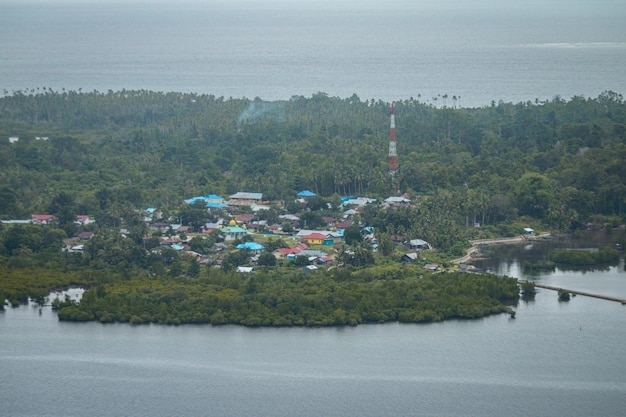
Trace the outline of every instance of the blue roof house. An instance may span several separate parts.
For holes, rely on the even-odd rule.
[[[210,208],[223,208],[227,207],[224,198],[217,195],[209,194],[210,195],[194,197],[189,199],[184,200],[185,203],[192,205],[199,201],[205,203],[205,207]]]
[[[214,194],[210,194],[203,197],[205,202],[207,203],[224,204],[225,202],[224,198],[223,198],[220,196]]]
[[[192,198],[184,200],[184,202],[190,205],[192,205],[199,201],[204,201],[204,197],[192,197]]]
[[[221,203],[206,202],[205,207],[207,208],[211,208],[222,209],[228,207],[227,204]]]
[[[239,249],[247,249],[254,253],[254,254],[258,254],[262,252],[265,248],[264,246],[256,242],[245,242],[247,243],[238,244],[237,247]]]

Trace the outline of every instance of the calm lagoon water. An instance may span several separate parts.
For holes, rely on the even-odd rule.
[[[626,233],[617,231],[608,235],[602,232],[585,233],[579,238],[565,238],[544,242],[537,242],[515,245],[504,245],[487,248],[491,258],[484,261],[475,262],[475,265],[500,275],[505,275],[527,280],[533,280],[537,282],[552,286],[626,299],[626,269],[623,258],[615,265],[606,265],[593,268],[569,268],[562,266],[558,266],[552,271],[527,271],[523,266],[524,261],[535,263],[541,261],[548,261],[550,251],[554,249],[563,248],[582,250],[596,250],[603,246],[616,247],[616,242],[624,239]]]
[[[59,322],[54,312],[45,307],[40,315],[36,306],[25,306],[0,313],[0,400],[3,415],[12,416],[229,416],[493,416],[621,416],[626,406],[626,365],[622,358],[626,341],[626,305],[580,296],[559,303],[555,291],[540,290],[533,302],[520,302],[515,320],[504,314],[477,320],[416,325],[390,324],[335,328],[250,329],[236,326],[138,326]],[[559,273],[539,277],[548,284],[574,278],[567,286],[576,290],[600,279],[605,291],[620,295],[626,283],[623,262],[618,268],[582,276]],[[507,271],[521,271],[516,266]]]
[[[626,384],[623,348],[626,338],[623,305],[578,296],[568,303],[559,303],[555,293],[541,291],[533,303],[519,305],[516,320],[504,314],[475,321],[456,321],[426,325],[369,325],[352,328],[292,329],[249,329],[237,327],[184,326],[176,327],[60,323],[48,309],[40,316],[34,307],[13,308],[0,315],[0,401],[3,405],[3,415],[12,416],[168,416],[175,415],[198,416],[379,416],[383,415],[552,416],[621,415],[626,403]]]

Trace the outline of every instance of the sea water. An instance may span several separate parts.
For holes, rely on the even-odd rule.
[[[421,416],[620,416],[626,405],[626,366],[623,360],[623,347],[626,342],[625,307],[618,303],[578,296],[566,303],[559,302],[555,292],[542,290],[533,302],[519,304],[515,320],[504,314],[478,320],[423,324],[391,324],[333,328],[269,328],[251,329],[234,326],[131,326],[127,324],[71,323],[59,322],[51,310],[25,306],[0,313],[0,402],[4,416],[230,416]]]
[[[321,92],[344,98],[356,94],[363,100],[400,100],[412,98],[438,106],[481,106],[500,101],[521,102],[578,96],[595,97],[605,90],[626,93],[626,29],[626,5],[614,0],[582,1],[464,1],[456,0],[426,1],[388,0],[299,1],[269,0],[144,1],[2,0],[0,6],[0,94],[18,90],[40,92],[45,88],[105,92],[109,90],[133,89],[192,92],[228,97],[243,97],[276,100]]]
[[[13,416],[208,416],[379,416],[383,415],[406,416],[621,416],[626,405],[626,365],[622,359],[626,340],[626,307],[620,303],[582,296],[561,303],[555,291],[540,289],[534,300],[516,304],[516,319],[505,313],[476,320],[458,320],[427,324],[387,324],[329,328],[247,328],[235,326],[170,326],[58,322],[56,314],[49,307],[23,306],[0,312],[0,400],[2,415]],[[519,256],[508,259],[493,258],[492,267],[521,279],[535,279],[546,284],[616,296],[626,294],[626,276],[623,259],[618,266],[589,273],[559,270],[535,276],[523,275]]]

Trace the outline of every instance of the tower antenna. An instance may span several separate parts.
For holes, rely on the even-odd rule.
[[[397,194],[399,191],[399,186],[396,179],[398,164],[397,157],[396,142],[395,119],[395,107],[393,102],[391,103],[390,126],[389,153],[388,160],[389,166],[389,170],[394,190]]]

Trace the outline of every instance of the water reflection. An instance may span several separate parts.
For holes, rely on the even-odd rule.
[[[56,302],[69,301],[78,302],[80,301],[85,290],[84,288],[76,287],[71,287],[63,289],[50,292],[47,297],[46,297],[41,300],[29,299],[29,305],[41,306],[51,306]]]
[[[545,284],[576,290],[611,296],[626,298],[626,268],[622,251],[619,262],[588,267],[579,267],[555,264],[550,259],[550,253],[556,249],[595,250],[603,246],[616,247],[616,242],[624,240],[624,231],[619,233],[588,233],[573,237],[563,237],[548,241],[539,241],[528,244],[495,245],[490,247],[491,252],[487,258],[474,261],[475,266],[491,273],[510,276],[523,280],[530,280]]]

